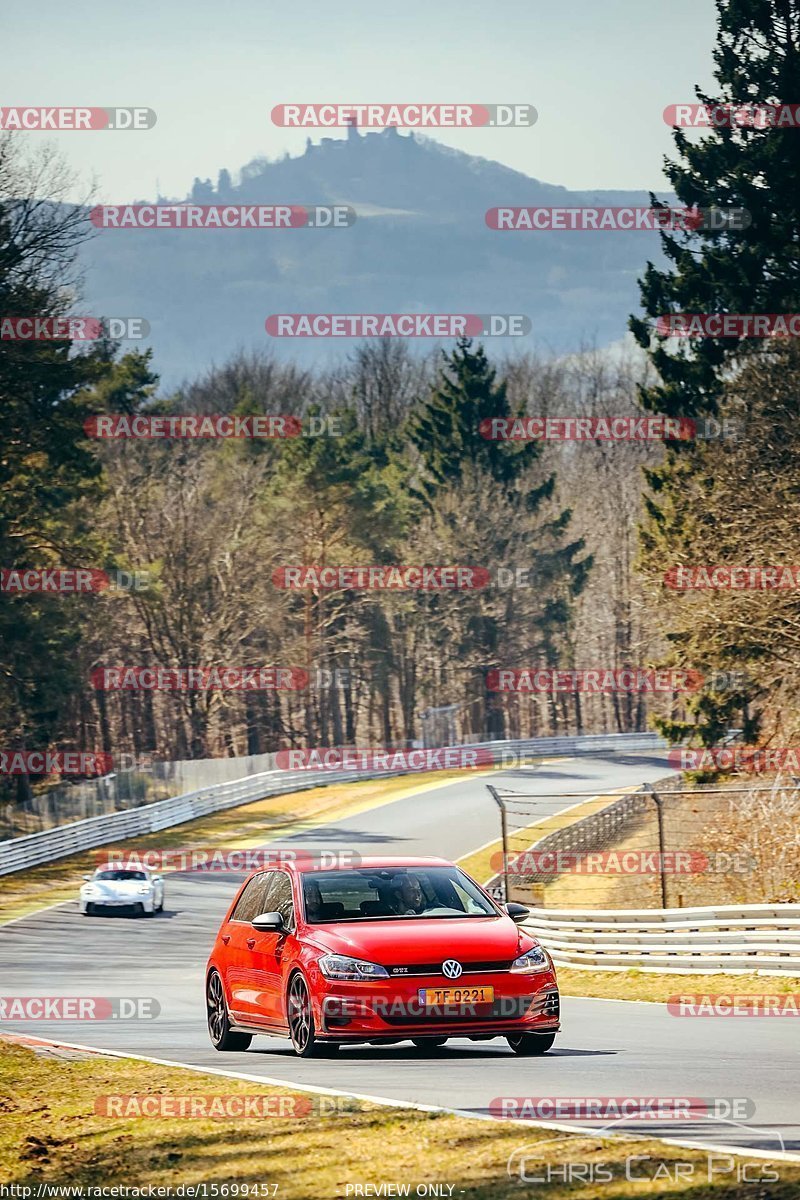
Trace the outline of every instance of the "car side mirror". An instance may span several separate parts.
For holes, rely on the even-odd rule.
[[[93,877],[89,874],[84,874],[82,877],[83,880],[87,882],[91,882]]]
[[[267,912],[255,917],[251,923],[254,929],[264,932],[271,932],[284,930],[284,922],[281,913],[273,911]]]
[[[508,914],[515,923],[520,923],[526,920],[530,915],[530,909],[524,905],[513,902],[508,902],[505,907]]]
[[[159,875],[152,875],[151,878],[151,882],[157,882],[161,881],[161,876]]]

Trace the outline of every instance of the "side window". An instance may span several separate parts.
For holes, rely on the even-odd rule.
[[[249,922],[265,911],[269,911],[262,902],[265,896],[269,879],[267,874],[262,873],[249,881],[241,895],[231,916],[231,920]]]
[[[294,925],[294,905],[290,877],[284,871],[273,871],[269,877],[269,882],[265,897],[265,908],[261,911],[280,912],[283,918],[285,926],[290,930]]]

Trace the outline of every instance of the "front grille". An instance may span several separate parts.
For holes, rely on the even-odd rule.
[[[387,966],[386,969],[391,977],[402,977],[422,975],[443,975],[442,966],[443,959],[433,963],[421,963],[398,966]],[[462,963],[463,970],[462,975],[469,975],[481,973],[487,973],[508,972],[513,960],[504,960],[502,961],[489,961],[469,963]]]

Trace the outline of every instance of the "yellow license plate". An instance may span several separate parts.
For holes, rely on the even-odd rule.
[[[425,1006],[436,1006],[446,1004],[474,1004],[491,1003],[494,999],[494,988],[486,986],[464,986],[460,987],[432,988],[419,989],[419,999]]]

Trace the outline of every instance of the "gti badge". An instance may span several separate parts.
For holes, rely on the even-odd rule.
[[[445,976],[450,979],[458,979],[464,971],[462,966],[457,960],[449,959],[443,962],[442,967],[442,971]]]

